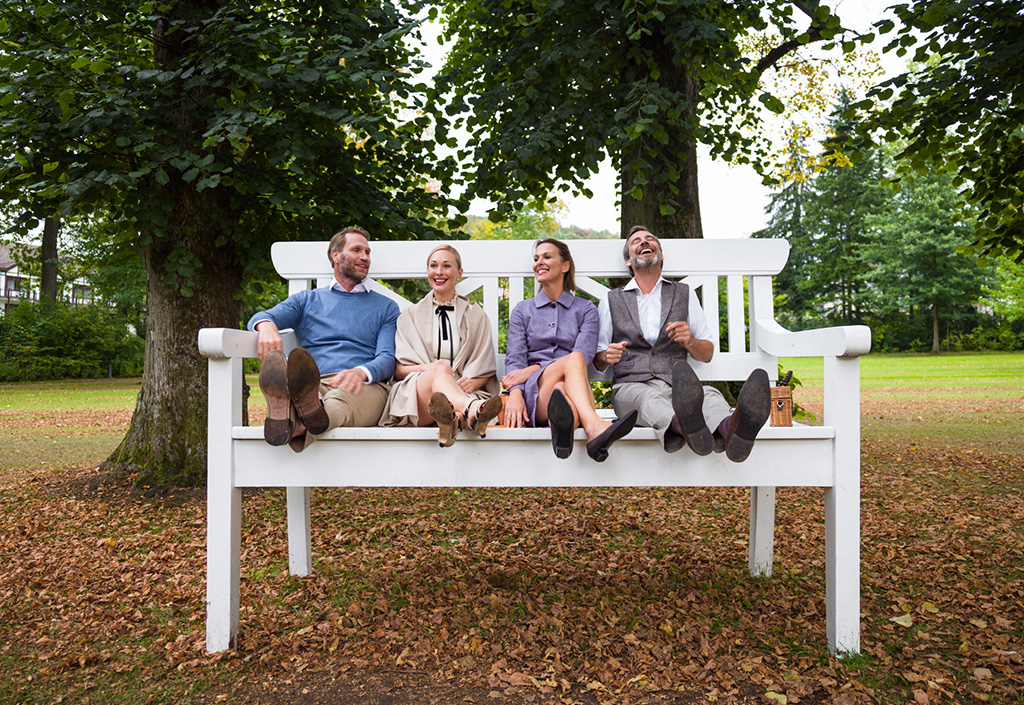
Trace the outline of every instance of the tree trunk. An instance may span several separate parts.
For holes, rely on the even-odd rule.
[[[47,217],[44,221],[41,250],[41,299],[48,302],[48,307],[58,300],[58,237],[60,225],[59,219]]]
[[[938,303],[937,298],[933,298],[932,305],[932,325],[933,339],[931,352],[936,355],[940,353],[940,338],[939,315]]]
[[[221,215],[229,209],[225,198],[218,198],[214,188],[198,194],[186,188],[179,188],[175,208],[181,219],[177,236],[153,237],[141,254],[147,274],[147,318],[145,360],[142,384],[128,433],[106,463],[107,467],[130,471],[141,469],[135,485],[144,487],[202,486],[206,478],[207,422],[207,363],[198,353],[197,334],[200,327],[238,327],[240,316],[240,302],[234,298],[242,283],[242,270],[229,246],[214,247]],[[173,280],[168,284],[164,263],[176,247],[197,265],[187,281]],[[181,286],[187,286],[192,295],[184,294]]]
[[[648,227],[652,233],[660,238],[703,238],[699,199],[697,153],[695,140],[682,136],[682,130],[669,128],[669,144],[658,146],[664,153],[663,160],[672,162],[680,172],[679,179],[675,184],[666,181],[658,183],[656,178],[665,174],[650,173],[648,183],[642,185],[643,198],[638,200],[631,195],[635,186],[634,175],[624,167],[640,157],[643,140],[654,141],[650,136],[642,138],[637,145],[623,154],[621,177],[622,190],[621,201],[621,237],[625,237],[631,227],[641,225]],[[699,100],[699,81],[694,71],[689,71],[673,62],[674,57],[667,51],[661,50],[657,56],[661,73],[661,83],[680,93],[684,103],[693,107],[683,111],[678,123],[684,124],[694,117]],[[669,198],[676,200],[679,204],[674,213],[662,215],[659,200],[659,193],[665,201]],[[671,192],[673,186],[679,189],[678,193]]]

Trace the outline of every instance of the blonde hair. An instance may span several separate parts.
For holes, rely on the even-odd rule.
[[[442,244],[433,248],[428,255],[427,260],[427,264],[429,265],[430,260],[436,252],[443,250],[450,252],[454,256],[458,269],[462,270],[463,268],[461,257],[458,251],[450,244]]]

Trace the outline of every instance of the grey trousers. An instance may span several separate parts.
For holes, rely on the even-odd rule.
[[[628,382],[615,384],[612,389],[612,400],[613,408],[617,416],[621,417],[633,410],[638,412],[637,426],[654,428],[660,441],[664,443],[665,432],[673,418],[674,412],[671,401],[672,393],[671,385],[657,378],[641,382]],[[715,388],[705,386],[702,410],[708,428],[714,432],[720,423],[730,416],[732,410],[723,395]]]

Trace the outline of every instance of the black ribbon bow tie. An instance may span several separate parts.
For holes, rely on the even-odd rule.
[[[451,321],[448,314],[449,311],[455,311],[454,305],[437,305],[435,313],[439,316],[441,325],[441,338],[439,341],[437,356],[441,360],[441,341],[451,341]],[[453,362],[453,339],[450,343],[450,362]]]

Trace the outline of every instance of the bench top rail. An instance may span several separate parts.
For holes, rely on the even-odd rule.
[[[466,240],[458,241],[371,241],[371,266],[369,276],[376,279],[419,278],[425,275],[427,255],[435,246],[447,242],[456,247],[461,255],[466,277],[485,277],[532,276],[533,250],[534,242],[526,240],[489,241]],[[788,241],[776,239],[670,240],[662,240],[665,276],[676,278],[691,275],[774,275],[782,270],[788,258],[790,247]],[[272,245],[271,254],[275,268],[283,278],[306,280],[328,279],[333,275],[327,254],[328,241],[306,241],[302,242],[277,242]],[[572,252],[577,271],[592,277],[628,277],[629,273],[622,257],[623,240],[566,240]]]

